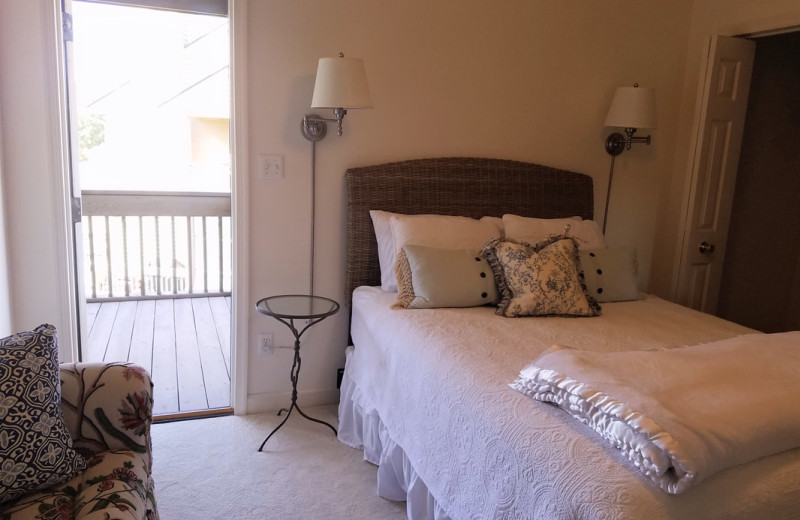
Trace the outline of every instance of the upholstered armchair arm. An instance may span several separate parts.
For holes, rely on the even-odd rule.
[[[148,467],[151,462],[150,428],[152,420],[152,382],[145,369],[130,363],[69,363],[60,365],[61,391],[61,406],[66,425],[72,437],[74,448],[86,457],[108,450],[127,450],[147,455]]]

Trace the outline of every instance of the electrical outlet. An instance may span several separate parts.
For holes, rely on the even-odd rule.
[[[258,174],[258,178],[263,179],[280,179],[284,178],[284,156],[279,154],[258,154],[257,158]]]
[[[257,348],[257,352],[262,355],[271,354],[274,352],[274,338],[271,332],[265,333],[259,333],[258,336]]]

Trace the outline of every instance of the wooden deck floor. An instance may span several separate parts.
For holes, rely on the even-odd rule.
[[[163,415],[230,407],[230,297],[199,297],[193,298],[87,303],[88,344],[83,349],[82,357],[83,361],[130,361],[148,369],[154,382],[154,414]]]

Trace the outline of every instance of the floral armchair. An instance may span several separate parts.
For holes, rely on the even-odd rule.
[[[71,437],[73,448],[86,460],[86,469],[69,479],[46,489],[27,494],[13,501],[0,505],[0,520],[29,520],[158,519],[151,475],[152,461],[150,432],[152,407],[152,384],[146,370],[128,363],[71,363],[60,365],[61,395],[61,407],[64,423]]]

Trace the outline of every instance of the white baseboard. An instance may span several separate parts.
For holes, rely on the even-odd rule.
[[[247,414],[251,414],[269,412],[276,412],[282,408],[287,408],[291,403],[291,392],[269,392],[271,393],[249,394],[247,397]],[[331,389],[327,390],[320,390],[298,391],[298,405],[304,411],[309,407],[328,404],[336,404],[339,400],[339,389]]]

